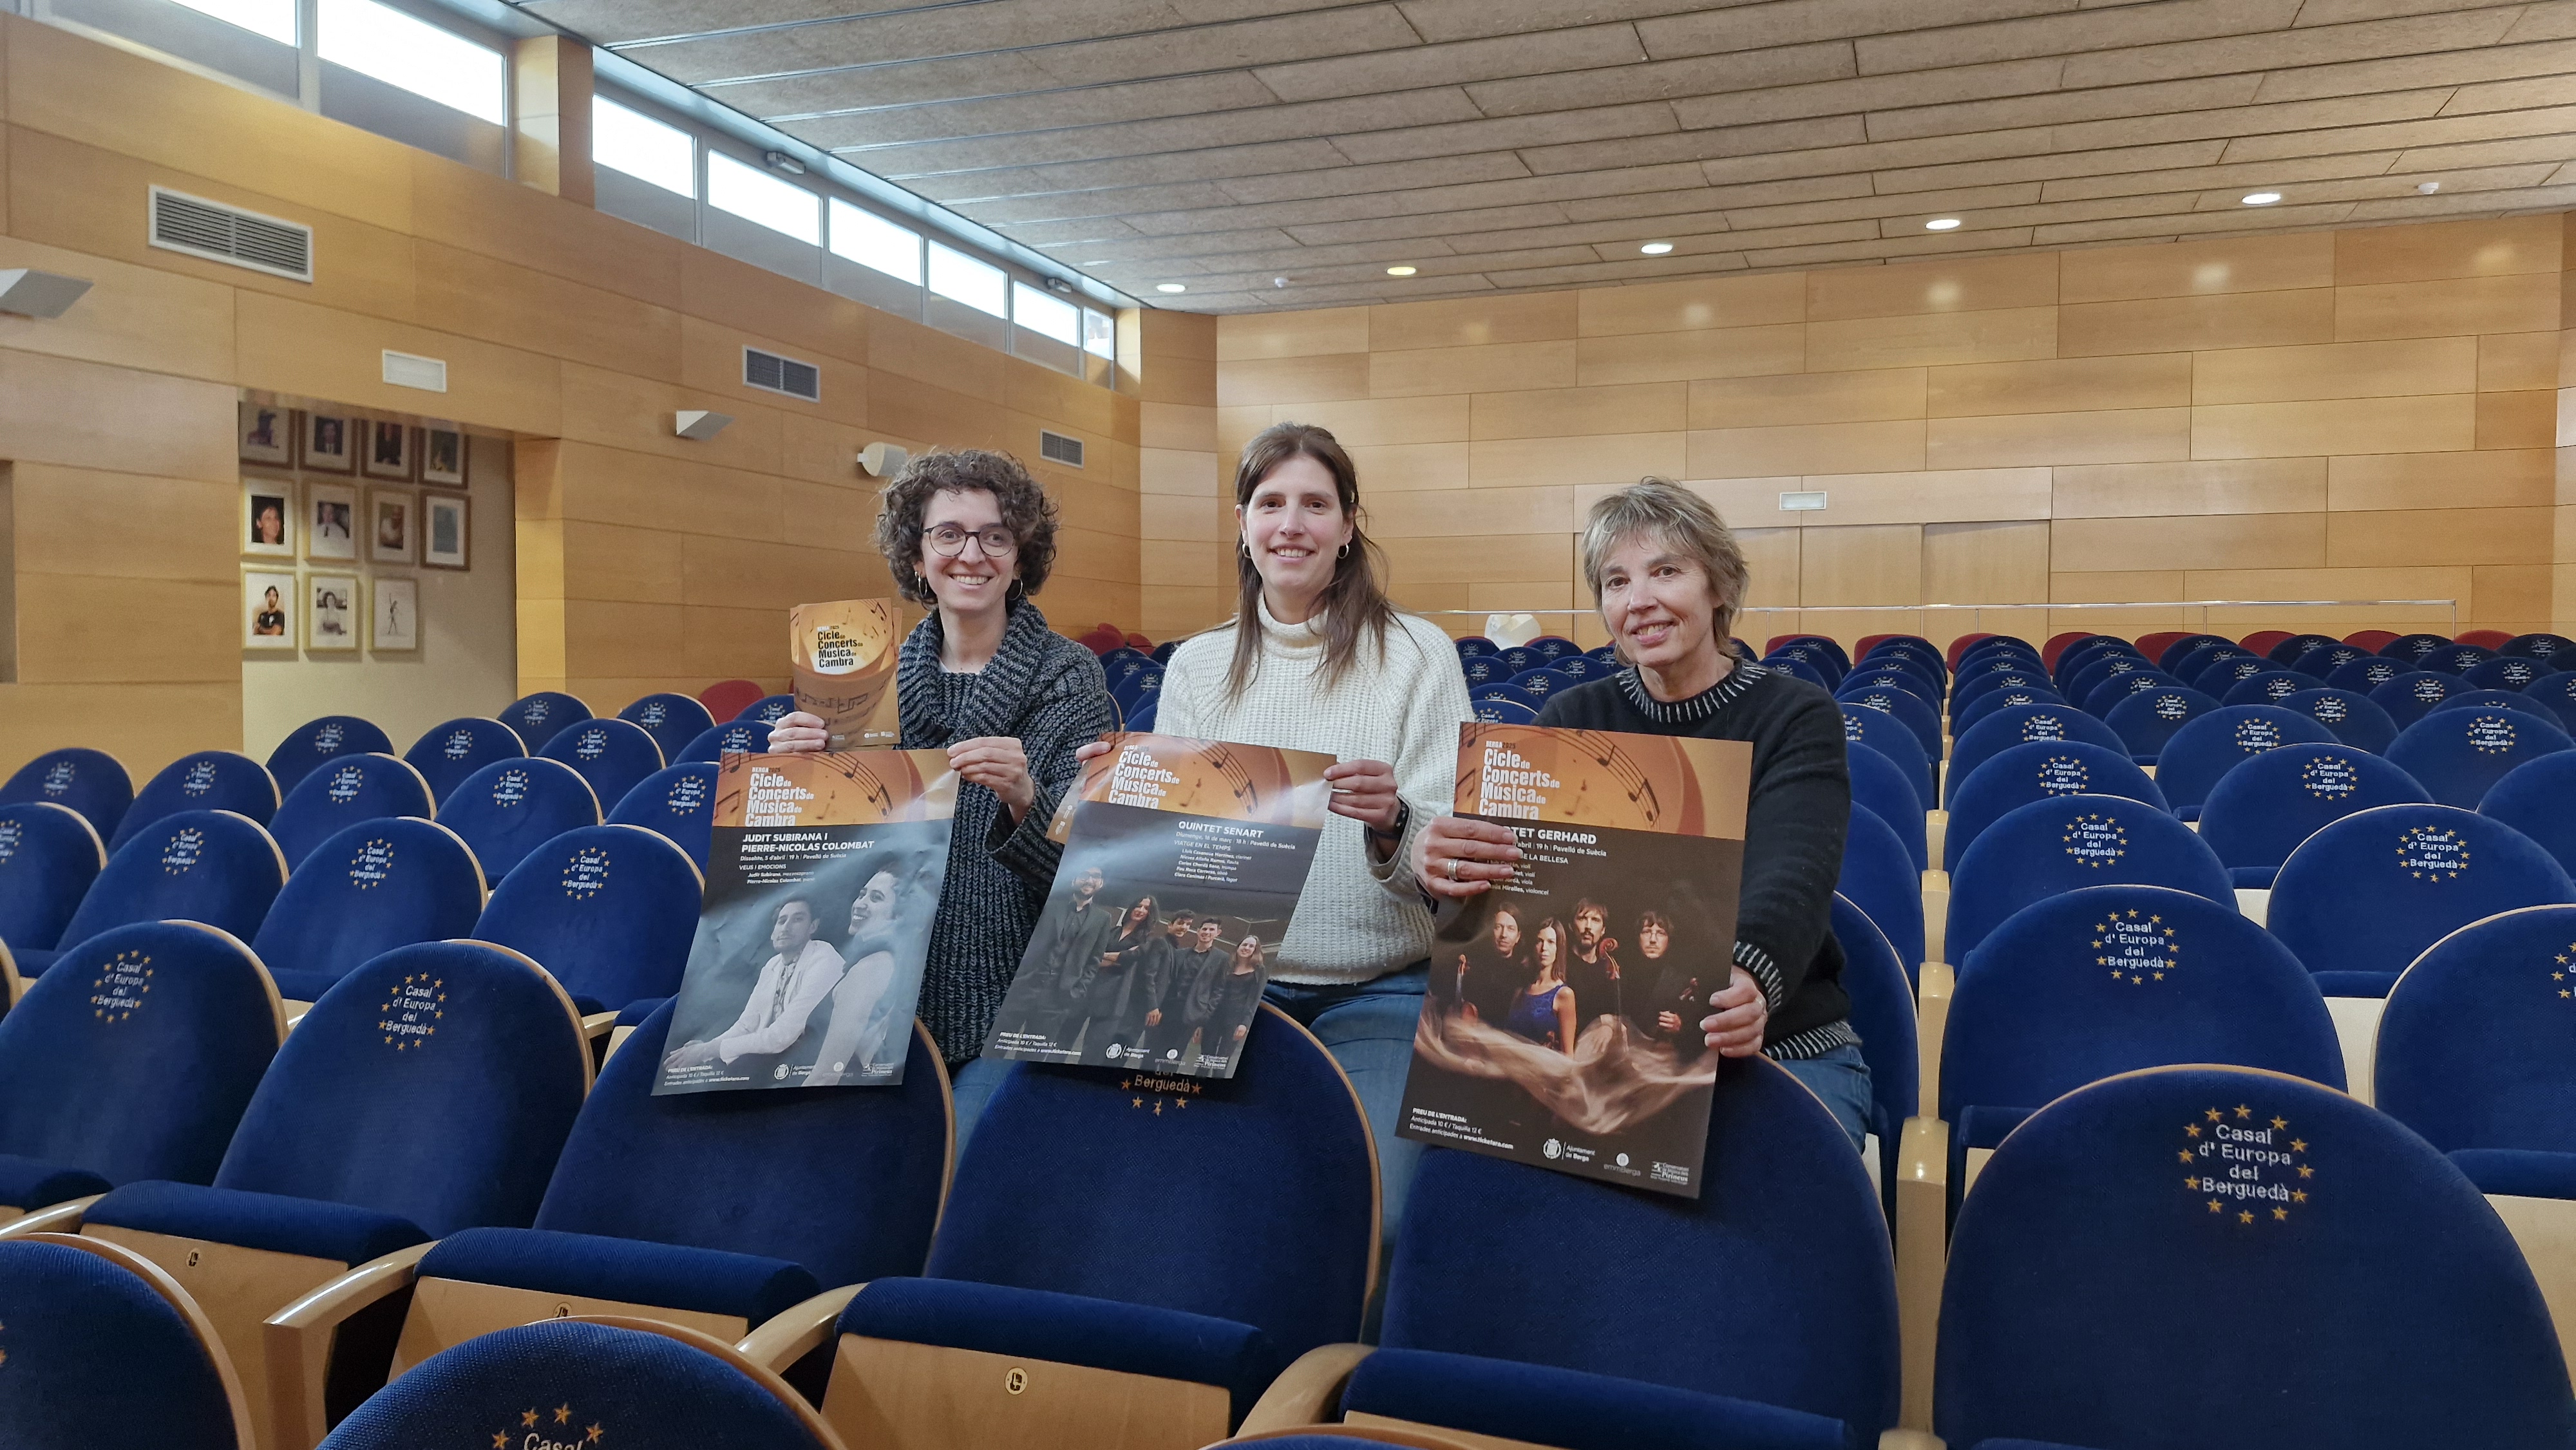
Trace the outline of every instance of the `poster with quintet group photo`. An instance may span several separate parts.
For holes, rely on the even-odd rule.
[[[943,751],[870,750],[786,755],[727,754],[718,767],[710,857],[702,908],[654,1090],[657,1095],[717,1091],[901,1083],[934,916],[945,874],[958,781]]]
[[[1399,1135],[1678,1196],[1698,1198],[1717,1057],[1703,1045],[1709,995],[1730,981],[1752,749],[1744,742],[1474,723],[1462,725],[1455,812],[1511,827],[1524,856],[1512,878],[1473,898],[1439,931],[1400,1115]]]
[[[1121,731],[1106,736],[1111,750],[1089,762],[1050,827],[1065,849],[1052,890],[984,1051],[990,1057],[1141,1069],[1163,1075],[1232,1078],[1280,943],[1311,866],[1330,801],[1329,755]]]

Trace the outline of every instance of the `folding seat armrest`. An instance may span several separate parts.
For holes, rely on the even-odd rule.
[[[1938,1318],[1946,1264],[1949,1145],[1950,1126],[1935,1118],[1917,1117],[1906,1121],[1900,1145],[1896,1191],[1896,1255],[1900,1318],[1902,1423],[1912,1429],[1928,1429],[1931,1422],[1932,1388]]]
[[[1332,1417],[1346,1383],[1360,1361],[1372,1351],[1372,1346],[1355,1343],[1322,1345],[1307,1352],[1281,1373],[1250,1410],[1237,1433],[1244,1436],[1322,1423]]]
[[[615,1025],[620,1014],[614,1010],[586,1015],[582,1019],[582,1028],[586,1039],[596,1045]]]
[[[1878,1441],[1878,1450],[1946,1450],[1946,1442],[1936,1435],[1921,1430],[1905,1428],[1892,1428],[1883,1432]]]
[[[1955,990],[1955,968],[1940,961],[1927,961],[1919,967],[1917,995],[1918,1051],[1918,1104],[1927,1110],[1939,1102],[1941,1055],[1949,1006]]]
[[[73,1199],[25,1214],[0,1226],[0,1239],[13,1238],[42,1233],[79,1234],[87,1209],[105,1195],[101,1194]]]
[[[810,1352],[828,1342],[834,1325],[865,1284],[853,1284],[832,1288],[788,1308],[755,1328],[736,1347],[742,1355],[780,1375]]]
[[[266,1361],[275,1450],[313,1450],[327,1433],[325,1394],[335,1333],[348,1319],[414,1284],[418,1263],[436,1244],[432,1242],[409,1246],[356,1266],[269,1316],[261,1330]]]

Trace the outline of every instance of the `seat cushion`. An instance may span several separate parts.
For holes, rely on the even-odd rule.
[[[2486,1195],[2576,1200],[2576,1153],[2511,1149],[2468,1149],[2450,1152],[2447,1157]]]
[[[162,1181],[146,1181],[113,1189],[85,1214],[87,1223],[322,1259],[355,1265],[428,1240],[431,1236],[406,1219],[340,1203]]]
[[[672,999],[666,997],[638,999],[627,1004],[620,1012],[613,1025],[617,1027],[634,1027],[640,1025],[665,1003]]]
[[[2011,1131],[2034,1114],[2033,1108],[1971,1105],[1961,1108],[1954,1141],[1959,1149],[1995,1149]]]
[[[270,973],[282,999],[310,1003],[316,1001],[339,981],[339,977],[327,972],[293,969],[275,969]]]
[[[2314,978],[2321,995],[2331,997],[2385,999],[2397,980],[2396,975],[2369,971],[2330,970],[2314,972]]]
[[[799,1265],[774,1258],[594,1235],[534,1229],[480,1227],[461,1230],[440,1241],[420,1262],[420,1276],[740,1317],[755,1326],[822,1290],[814,1275]]]
[[[1861,1442],[1843,1421],[1746,1400],[1545,1366],[1418,1350],[1382,1349],[1360,1361],[1344,1392],[1341,1410],[1573,1450],[1856,1450]]]
[[[964,1280],[896,1277],[876,1279],[851,1301],[838,1324],[840,1334],[1006,1355],[1225,1388],[1232,1396],[1232,1420],[1237,1424],[1285,1365],[1269,1338],[1258,1329],[1232,1321],[1116,1301],[1046,1291],[1004,1287]]]
[[[51,1161],[0,1153],[0,1203],[29,1211],[89,1195],[106,1193],[111,1186],[106,1179],[94,1173]]]

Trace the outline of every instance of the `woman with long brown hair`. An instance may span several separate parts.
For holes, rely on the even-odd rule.
[[[1312,425],[1282,422],[1259,435],[1244,450],[1236,476],[1238,602],[1235,620],[1184,642],[1167,662],[1155,724],[1162,733],[1332,754],[1333,809],[1302,896],[1279,945],[1265,998],[1310,1027],[1348,1073],[1370,1120],[1381,1164],[1386,1224],[1396,1224],[1420,1147],[1393,1131],[1428,973],[1433,917],[1412,874],[1410,844],[1426,821],[1451,809],[1460,725],[1472,716],[1452,643],[1436,625],[1398,610],[1384,593],[1382,559],[1364,532],[1355,467],[1332,433]]]

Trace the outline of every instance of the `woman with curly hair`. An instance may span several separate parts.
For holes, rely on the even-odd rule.
[[[1029,598],[1044,585],[1056,553],[1057,508],[1016,458],[984,450],[936,450],[912,459],[885,488],[875,538],[904,597],[932,608],[901,646],[897,680],[902,749],[944,749],[961,779],[946,877],[935,919],[918,1010],[952,1073],[959,1147],[1006,1064],[977,1057],[1022,957],[1059,863],[1061,848],[1045,835],[1058,801],[1079,772],[1073,751],[1113,727],[1115,718],[1100,665],[1088,649],[1054,632]],[[825,749],[824,721],[800,710],[776,721],[768,749],[775,753]]]

